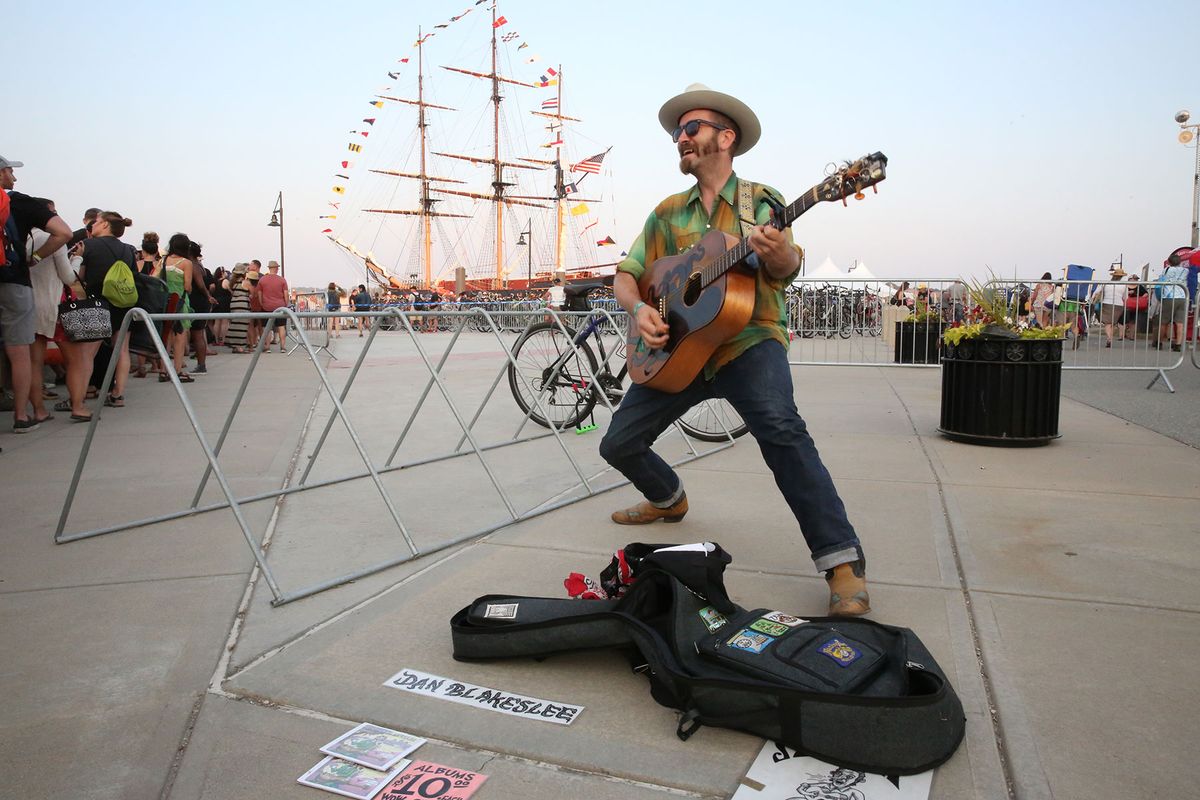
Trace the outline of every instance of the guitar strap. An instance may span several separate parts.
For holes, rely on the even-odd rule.
[[[756,218],[754,212],[752,200],[752,184],[744,179],[738,178],[738,208],[739,220],[743,238],[748,237],[755,224]]]

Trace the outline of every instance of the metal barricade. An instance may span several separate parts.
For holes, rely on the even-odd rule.
[[[1166,374],[1183,363],[1185,346],[1181,332],[1186,330],[1187,286],[1175,282],[1139,281],[1134,277],[1124,280],[1060,280],[1035,282],[1022,315],[1043,327],[1067,325],[1066,342],[1063,349],[1064,370],[1139,371],[1154,373],[1147,390],[1161,380],[1171,393],[1175,391]],[[1176,301],[1185,304],[1184,321],[1174,336],[1162,320],[1163,313],[1173,314]],[[996,280],[988,284],[1011,298],[1015,292],[1015,281]]]
[[[135,307],[126,314],[114,340],[119,352],[132,324],[144,322],[204,456],[205,469],[188,508],[87,531],[66,533],[66,527],[103,412],[96,408],[89,423],[53,538],[59,544],[229,508],[272,594],[272,606],[288,603],[486,535],[585,498],[626,485],[624,478],[603,487],[596,484],[608,467],[591,476],[584,470],[557,427],[524,438],[520,435],[533,411],[526,412],[514,436],[496,443],[483,443],[476,426],[500,381],[516,363],[496,316],[518,314],[509,308],[496,315],[485,309],[415,312],[393,308],[367,313],[373,323],[341,390],[336,391],[304,324],[305,320],[349,319],[364,315],[355,313],[310,312],[302,315],[291,309],[259,313],[211,314],[149,314]],[[267,319],[284,314],[307,357],[319,382],[319,394],[327,399],[333,409],[299,479],[293,484],[290,470],[279,489],[238,497],[220,460],[221,452],[228,446],[233,424],[260,359],[265,336],[251,354],[238,389],[215,442],[211,443],[183,386],[154,323],[190,319]],[[243,510],[246,504],[269,499],[281,499],[306,491],[369,477],[405,545],[401,553],[385,560],[287,592],[278,583],[265,552],[252,531]],[[419,546],[403,520],[399,506],[381,477],[386,473],[471,456],[481,465],[503,508],[501,519],[423,548]],[[386,319],[406,334],[428,379],[384,465],[375,464],[344,405]],[[504,447],[552,436],[577,478],[575,485],[520,509],[489,460],[488,453]],[[460,410],[445,375],[452,353],[473,317],[482,317],[506,358],[481,404],[470,420]],[[399,448],[416,428],[414,423],[434,390],[442,397],[462,435],[454,450],[397,463]],[[312,471],[334,425],[340,421],[364,470],[314,481]],[[429,356],[413,322],[435,313],[454,319],[446,346],[439,360]],[[673,462],[676,466],[732,446],[734,439],[702,451],[684,434],[689,454]],[[565,334],[571,314],[524,310],[524,323],[541,322],[548,314]],[[223,501],[203,503],[203,497],[210,477],[218,484]],[[118,359],[112,358],[102,383],[101,395],[110,391]],[[529,383],[539,413],[547,414],[547,399]],[[619,330],[621,325],[608,310],[601,310],[610,329]],[[604,367],[589,368],[589,379],[597,385]],[[612,410],[610,399],[600,392],[600,404]]]
[[[789,359],[791,365],[938,367],[941,338],[947,328],[964,321],[973,306],[968,287],[959,280],[915,279],[886,283],[840,280],[805,283],[801,277],[786,291],[787,317],[791,341]],[[1157,294],[1186,297],[1186,287],[1178,283],[1088,280],[1027,281],[996,279],[986,285],[1001,294],[1010,323],[1031,326],[1069,325],[1064,356],[1064,369],[1147,371],[1155,373],[1147,389],[1161,379],[1171,392],[1175,391],[1166,374],[1181,365],[1186,347],[1176,331],[1177,352],[1168,344],[1156,346],[1158,338],[1168,336],[1160,321],[1160,308],[1173,308],[1173,299],[1164,306]]]
[[[786,295],[788,328],[791,341],[789,363],[795,366],[813,365],[868,366],[895,365],[909,367],[937,366],[936,343],[943,329],[962,317],[965,307],[966,287],[955,281],[939,279],[881,282],[843,279],[807,283],[801,276],[788,289]],[[928,342],[934,342],[932,355],[928,355]]]

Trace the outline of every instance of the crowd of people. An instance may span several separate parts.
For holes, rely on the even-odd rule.
[[[156,375],[159,382],[168,382],[172,371],[186,384],[207,373],[207,360],[225,346],[233,353],[245,353],[263,341],[263,352],[286,349],[286,317],[280,314],[263,319],[199,319],[194,316],[162,323],[160,334],[168,355],[169,365],[162,363],[143,323],[134,323],[118,349],[116,344],[123,321],[133,306],[112,300],[123,289],[137,300],[142,292],[165,300],[155,311],[192,315],[241,311],[274,312],[293,306],[294,298],[277,262],[252,260],[212,271],[204,265],[203,246],[184,233],[173,234],[163,248],[158,233],[146,231],[138,248],[121,241],[133,221],[119,212],[90,208],[83,214],[82,227],[74,231],[58,214],[54,201],[15,191],[19,162],[0,157],[0,226],[4,231],[0,265],[0,331],[4,344],[5,387],[11,388],[14,433],[29,433],[61,413],[74,422],[89,422],[93,413],[87,401],[100,400],[105,407],[124,408],[130,379]],[[47,366],[61,379],[67,397],[60,397],[57,382],[44,382]],[[106,374],[114,360],[112,384],[103,398],[98,397]]]
[[[1120,264],[1110,267],[1107,282],[1074,284],[1083,287],[1072,290],[1070,282],[1055,278],[1047,271],[1031,286],[1021,283],[1012,291],[1011,304],[1016,316],[1030,326],[1045,328],[1054,325],[1066,325],[1069,336],[1088,336],[1089,318],[1103,328],[1106,348],[1111,348],[1114,341],[1135,341],[1139,333],[1145,333],[1151,347],[1180,352],[1187,335],[1187,323],[1195,308],[1200,267],[1200,250],[1181,246],[1169,254],[1158,274],[1149,274],[1146,281],[1125,272]],[[957,280],[940,287],[929,287],[924,282],[913,286],[906,281],[895,287],[888,299],[888,304],[907,307],[914,312],[926,312],[946,323],[962,322],[970,299],[968,286]]]

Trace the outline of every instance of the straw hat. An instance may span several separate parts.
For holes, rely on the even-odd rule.
[[[1122,277],[1125,277],[1127,273],[1119,266],[1112,270],[1111,275],[1112,279],[1118,279]]]
[[[715,91],[701,83],[692,83],[684,92],[669,99],[660,109],[658,117],[661,125],[669,133],[673,133],[681,117],[687,112],[698,109],[709,109],[720,113],[732,119],[737,126],[739,135],[735,156],[748,152],[759,140],[761,133],[761,125],[756,115],[745,103],[730,95]]]
[[[260,277],[260,272],[252,270],[247,273],[247,278],[250,280],[258,280]]]
[[[279,268],[280,264],[274,260],[270,260],[267,265],[268,269]]]

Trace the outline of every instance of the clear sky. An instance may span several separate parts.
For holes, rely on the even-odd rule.
[[[888,179],[866,201],[815,207],[794,226],[813,267],[829,255],[842,268],[857,258],[882,278],[934,278],[995,272],[1033,277],[1073,262],[1102,268],[1123,255],[1127,271],[1189,242],[1194,151],[1178,143],[1174,112],[1187,107],[1200,118],[1200,82],[1195,31],[1200,28],[1200,2],[1018,2],[996,5],[912,2],[661,3],[500,1],[499,10],[542,62],[512,61],[520,79],[535,80],[538,68],[561,63],[568,80],[564,112],[585,119],[575,156],[613,146],[599,180],[611,195],[597,226],[626,248],[657,200],[688,185],[677,170],[674,148],[655,118],[662,102],[695,80],[743,98],[758,113],[765,131],[756,149],[734,163],[741,176],[770,183],[791,199],[822,180],[825,163],[881,150],[890,158]],[[397,104],[377,111],[366,104],[413,50],[416,34],[473,7],[472,15],[429,41],[426,53],[435,64],[479,65],[480,43],[456,39],[488,11],[471,0],[411,2],[127,2],[113,6],[16,0],[5,8],[3,45],[8,65],[0,155],[25,162],[16,189],[52,198],[73,228],[88,205],[120,211],[136,223],[125,239],[136,245],[143,230],[183,231],[204,244],[208,267],[278,257],[278,231],[267,227],[278,191],[285,193],[287,273],[292,284],[359,283],[363,274],[319,232],[354,220],[325,221],[337,166],[363,117],[411,132],[413,115]],[[395,206],[415,208],[415,189],[396,189]],[[366,181],[354,174],[345,199],[349,205]],[[468,115],[445,126],[477,125]],[[380,137],[364,143],[364,162]]]

